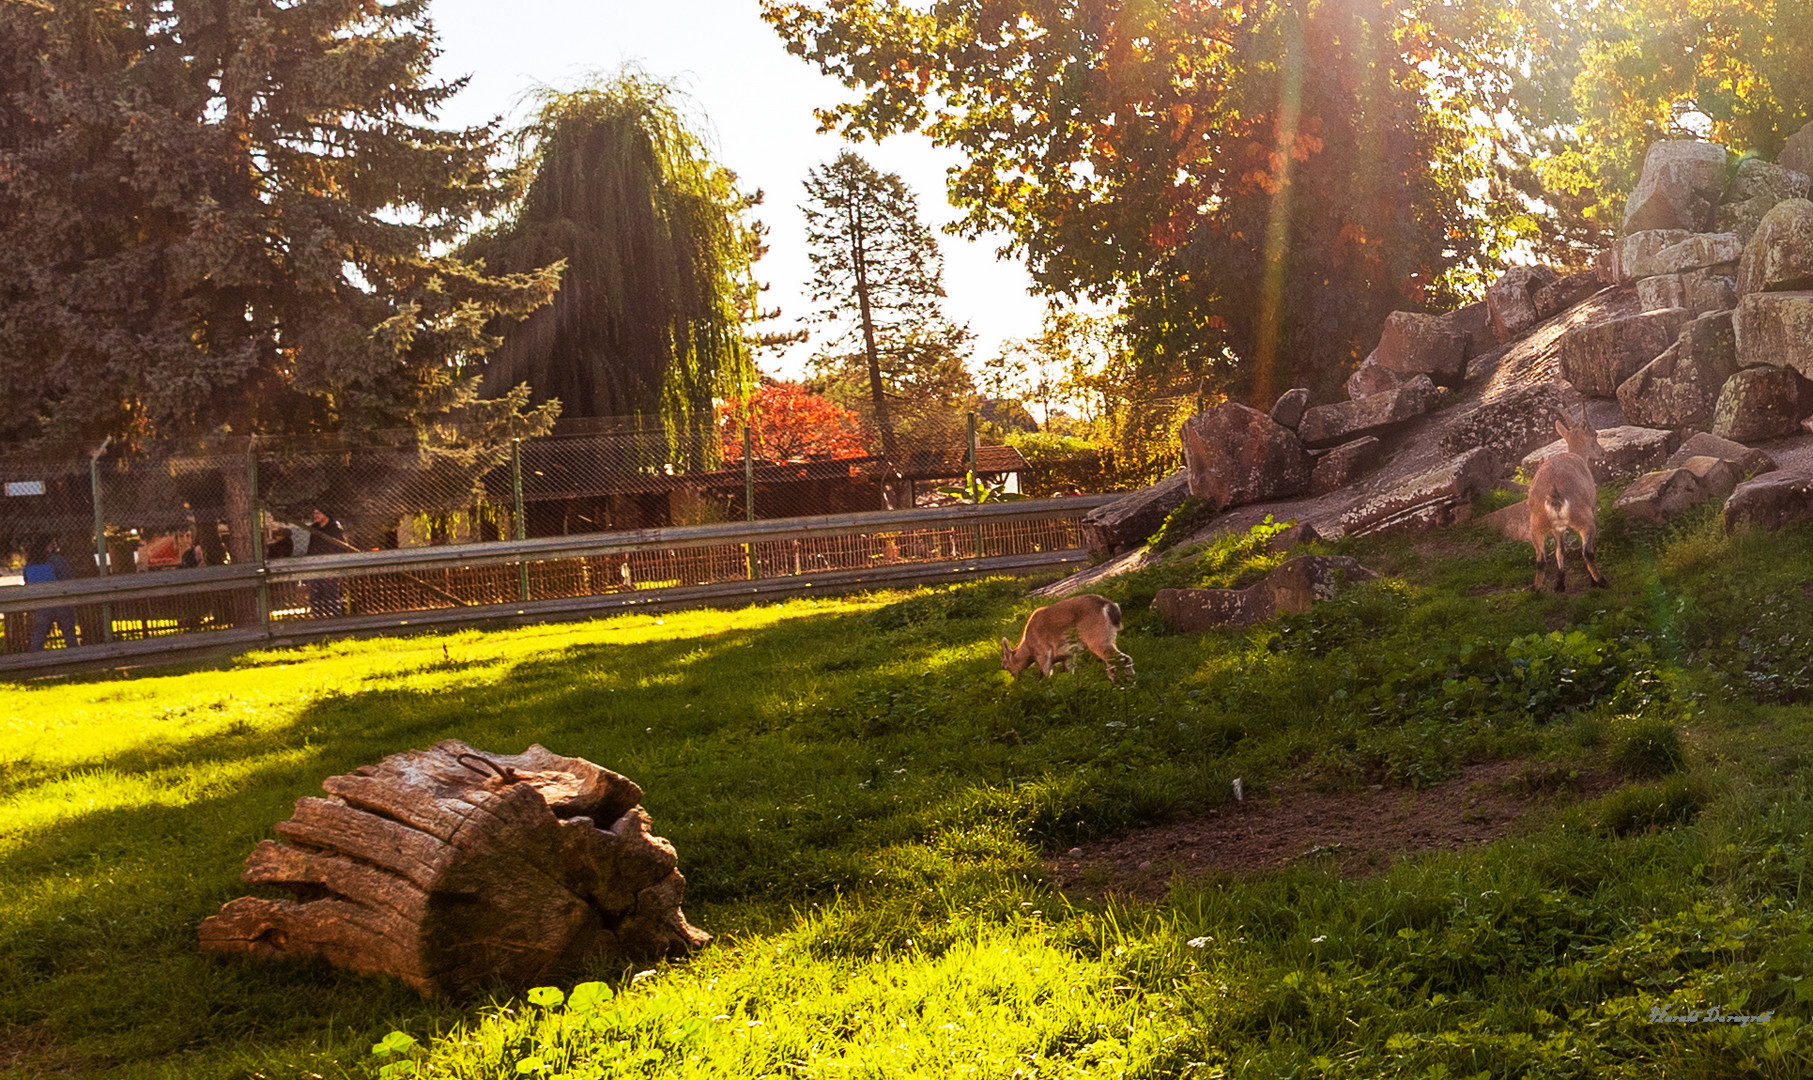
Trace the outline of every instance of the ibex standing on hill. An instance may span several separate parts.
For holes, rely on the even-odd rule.
[[[1546,542],[1551,535],[1555,541],[1555,591],[1565,591],[1564,536],[1570,528],[1581,536],[1583,559],[1594,587],[1605,587],[1608,583],[1596,565],[1596,484],[1590,463],[1606,456],[1582,404],[1580,425],[1567,422],[1565,414],[1554,422],[1557,432],[1566,440],[1566,450],[1547,459],[1539,467],[1529,489],[1530,538],[1535,550],[1535,577],[1531,588],[1539,592],[1543,586]]]
[[[1115,640],[1122,625],[1121,613],[1117,604],[1099,595],[1085,593],[1036,610],[1028,618],[1019,646],[1010,646],[1008,638],[1001,638],[1003,668],[1016,676],[1036,660],[1043,676],[1048,677],[1061,655],[1065,662],[1081,650],[1069,643],[1068,637],[1073,628],[1079,643],[1104,661],[1110,681],[1115,680],[1117,662],[1129,676],[1133,675],[1133,659],[1118,650]]]

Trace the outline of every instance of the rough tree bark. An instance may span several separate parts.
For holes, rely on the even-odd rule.
[[[451,739],[425,751],[408,751],[322,782],[329,798],[300,798],[291,819],[274,826],[282,842],[262,840],[246,860],[243,881],[288,889],[296,900],[238,897],[199,926],[203,948],[266,957],[320,958],[353,971],[394,974],[427,995],[454,995],[494,977],[523,988],[610,954],[634,959],[682,955],[709,942],[710,936],[688,924],[680,908],[684,886],[672,844],[649,834],[639,786],[609,769],[532,746],[520,756],[490,755]]]

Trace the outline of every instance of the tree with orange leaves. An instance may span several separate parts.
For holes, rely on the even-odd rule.
[[[803,385],[789,382],[764,381],[750,399],[723,402],[719,410],[723,460],[730,462],[743,456],[743,428],[746,419],[753,430],[754,455],[758,460],[775,461],[864,457],[869,453],[857,413],[808,391]]]
[[[1221,0],[1056,0],[1028,5],[972,0],[874,0],[860,4],[764,0],[764,15],[795,52],[859,92],[852,101],[820,112],[821,124],[856,138],[916,130],[963,154],[948,187],[969,235],[1004,232],[1043,290],[1062,297],[1122,298],[1127,335],[1142,363],[1208,375],[1223,389],[1269,406],[1272,393],[1297,384],[1331,390],[1375,341],[1389,311],[1440,309],[1483,275],[1498,250],[1528,230],[1526,204],[1508,196],[1512,179],[1497,129],[1479,120],[1509,109],[1518,86],[1483,63],[1496,57],[1530,57],[1518,11],[1481,0]],[[1548,74],[1543,57],[1517,70]]]

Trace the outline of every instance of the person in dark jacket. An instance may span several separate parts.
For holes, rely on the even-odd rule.
[[[54,544],[41,539],[33,542],[29,550],[23,576],[26,584],[42,584],[67,580],[74,576],[73,569],[56,549]],[[76,627],[75,610],[72,605],[33,611],[31,651],[40,651],[45,647],[51,627],[55,625],[59,629],[65,649],[77,647],[79,643]]]
[[[348,550],[342,525],[325,509],[318,507],[311,512],[310,527],[311,536],[307,551],[309,555],[330,554]],[[311,612],[316,617],[339,617],[345,614],[340,580],[332,578],[307,581]]]

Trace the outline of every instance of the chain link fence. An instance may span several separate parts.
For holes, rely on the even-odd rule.
[[[873,431],[843,455],[763,461],[737,430],[680,437],[657,422],[631,418],[563,422],[547,436],[485,445],[447,433],[394,432],[136,446],[127,454],[105,445],[87,460],[0,457],[0,623],[6,652],[264,627],[377,613],[486,605],[917,561],[1056,550],[1074,542],[1075,523],[1024,523],[654,550],[587,558],[344,576],[322,568],[320,557],[941,506],[1017,495],[1034,470],[1011,447],[983,445],[960,424],[895,439],[891,456]],[[8,609],[6,585],[210,567],[266,568],[256,585],[239,578],[212,593],[192,591],[42,611]]]

